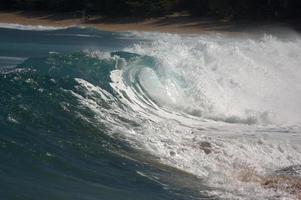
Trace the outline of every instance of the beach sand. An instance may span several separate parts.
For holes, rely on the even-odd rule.
[[[8,12],[3,10],[0,14],[0,23],[11,23],[25,25],[35,25],[54,26],[58,27],[73,26],[88,26],[97,28],[106,31],[115,31],[119,32],[126,31],[135,31],[160,32],[192,34],[199,33],[210,30],[212,25],[213,25],[212,20],[202,20],[188,16],[182,15],[173,15],[164,17],[156,18],[150,18],[148,19],[131,17],[121,18],[106,18],[99,16],[93,16],[89,18],[84,20],[81,12],[61,13],[52,13],[33,11],[35,12],[23,11],[14,11]]]
[[[235,22],[225,19],[221,20],[206,18],[193,17],[186,14],[176,14],[155,18],[147,18],[149,19],[135,17],[115,18],[107,18],[94,15],[84,20],[80,11],[67,13],[52,13],[36,11],[0,11],[0,23],[11,23],[25,25],[37,25],[61,27],[70,26],[79,26],[94,27],[106,31],[114,31],[118,32],[129,31],[162,32],[185,34],[197,34],[215,31],[229,33],[234,34],[232,33],[240,32],[245,29],[250,27],[254,27],[258,28],[260,26],[262,27],[273,24],[270,22],[259,22],[253,21],[253,22],[241,20],[241,21],[236,20]]]

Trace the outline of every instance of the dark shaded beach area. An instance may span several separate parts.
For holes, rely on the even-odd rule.
[[[30,1],[4,0],[0,6],[0,23],[12,23],[26,25],[63,26],[86,26],[108,31],[144,31],[178,33],[199,33],[207,31],[213,31],[236,32],[250,27],[257,29],[275,26],[280,26],[291,27],[300,31],[301,5],[300,1],[276,0],[253,1],[247,0],[187,0],[154,0],[150,1],[142,0],[125,0],[127,1],[115,0],[111,1],[105,0],[87,0],[81,1],[59,0],[36,0]]]
[[[160,17],[145,18],[139,17],[114,17],[110,18],[97,15],[92,15],[87,19],[83,19],[80,12],[74,12],[60,13],[45,11],[0,11],[0,23],[18,24],[23,25],[64,27],[75,26],[93,27],[105,31],[114,31],[118,32],[133,31],[158,32],[186,34],[196,34],[215,31],[229,33],[234,33],[252,29],[256,30],[261,29],[268,29],[274,27],[282,27],[291,28],[300,32],[300,19],[274,20],[255,20],[243,19],[239,20],[221,19],[206,17],[198,17],[192,16],[186,13],[176,13]]]

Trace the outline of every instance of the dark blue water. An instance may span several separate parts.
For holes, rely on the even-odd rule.
[[[96,122],[93,126],[95,114],[88,109],[82,106],[72,93],[84,95],[74,78],[80,78],[100,87],[111,93],[109,73],[116,67],[114,61],[86,56],[84,50],[116,51],[139,41],[121,34],[99,31],[92,29],[71,28],[62,30],[46,31],[20,30],[0,28],[0,182],[0,199],[7,200],[76,200],[125,200],[142,200],[194,199],[197,193],[188,187],[177,184],[172,180],[180,179],[194,182],[194,178],[161,165],[146,161],[145,156],[131,148],[127,143],[109,136],[105,125]],[[108,103],[101,100],[97,103],[103,107],[109,107]],[[89,123],[82,118],[90,119]]]

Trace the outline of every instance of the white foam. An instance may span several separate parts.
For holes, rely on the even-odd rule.
[[[85,91],[85,95],[74,94],[84,106],[95,112],[95,120],[82,118],[95,126],[99,123],[106,125],[111,135],[123,139],[134,147],[160,158],[160,162],[196,175],[214,190],[205,192],[227,199],[293,199],[298,198],[285,190],[266,189],[261,184],[264,177],[276,170],[287,166],[301,164],[301,129],[300,125],[301,113],[300,107],[301,91],[301,42],[300,38],[290,38],[282,39],[268,35],[256,39],[248,38],[230,38],[219,35],[192,37],[185,37],[167,34],[153,34],[153,42],[138,44],[125,50],[143,55],[151,55],[157,59],[156,66],[151,68],[140,63],[139,59],[128,63],[115,57],[110,59],[116,59],[116,70],[111,72],[112,87],[117,95],[113,96],[104,90],[85,81],[77,79],[80,85],[79,90]],[[105,102],[109,107],[104,107]]]
[[[153,37],[156,41],[150,44],[139,44],[125,50],[140,54],[153,56],[160,61],[158,68],[160,74],[166,82],[165,87],[171,86],[167,82],[172,82],[172,85],[183,85],[179,88],[186,93],[186,97],[179,97],[186,100],[182,104],[190,105],[190,108],[186,106],[185,109],[189,112],[201,113],[206,116],[217,120],[224,120],[230,122],[243,122],[250,123],[257,122],[268,123],[272,120],[273,123],[300,123],[301,115],[301,86],[301,58],[298,53],[301,53],[301,41],[299,38],[291,40],[283,40],[273,36],[269,35],[264,36],[258,39],[242,38],[228,38],[221,35],[193,37],[183,37],[176,35],[164,34],[159,36],[155,34],[151,35],[147,34],[147,38]],[[171,87],[169,90],[175,92],[175,89]],[[294,99],[294,101],[289,101],[289,99]]]
[[[12,29],[25,30],[43,31],[45,31],[58,30],[70,28],[70,26],[60,27],[52,26],[36,25],[24,25],[12,23],[0,23],[0,28]]]

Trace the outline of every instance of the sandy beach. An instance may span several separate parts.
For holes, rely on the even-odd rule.
[[[206,20],[183,15],[174,15],[163,17],[157,18],[153,18],[147,19],[130,17],[124,18],[106,18],[99,16],[94,16],[87,18],[84,21],[81,12],[64,13],[30,12],[20,11],[5,12],[1,11],[0,14],[0,23],[11,23],[25,25],[34,25],[55,26],[59,27],[70,26],[89,26],[97,28],[102,30],[109,31],[140,31],[178,33],[186,33],[190,34],[199,33],[212,30],[217,28],[217,25],[212,23],[212,20]],[[222,28],[221,24],[218,24],[219,28]]]
[[[145,18],[130,17],[120,18],[108,18],[94,15],[87,18],[84,21],[81,12],[60,13],[50,13],[37,11],[33,12],[25,11],[0,11],[0,23],[11,23],[25,25],[38,25],[62,27],[67,26],[83,26],[94,27],[106,31],[115,31],[119,32],[126,31],[136,31],[159,32],[187,34],[197,34],[207,32],[218,31],[230,33],[240,32],[245,29],[252,27],[264,27],[274,25],[275,23],[267,22],[258,22],[254,21],[252,22],[243,20],[234,22],[227,19],[218,20],[210,18],[204,18],[194,17],[183,14],[176,14],[163,17],[145,19]],[[283,25],[280,23],[276,23],[277,25]]]

